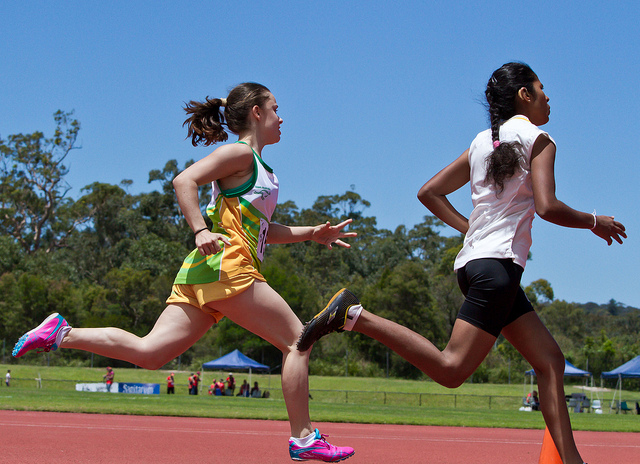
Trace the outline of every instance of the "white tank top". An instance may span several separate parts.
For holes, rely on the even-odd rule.
[[[521,146],[520,169],[504,183],[504,189],[498,196],[495,185],[486,183],[486,160],[493,151],[493,145],[490,128],[477,135],[469,148],[470,180],[473,210],[469,218],[469,229],[465,237],[463,246],[454,263],[454,270],[462,268],[471,260],[485,258],[511,259],[524,269],[531,244],[531,228],[535,213],[530,164],[533,145],[540,135],[546,136],[555,144],[551,137],[528,120],[525,116],[517,115],[502,124],[500,128],[500,142],[519,142]]]

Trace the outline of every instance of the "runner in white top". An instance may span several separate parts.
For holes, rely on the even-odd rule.
[[[521,63],[508,63],[493,73],[485,89],[492,127],[476,137],[469,149],[425,184],[419,191],[418,198],[436,217],[465,235],[464,246],[456,260],[457,277],[465,298],[447,346],[442,352],[428,340],[407,328],[365,311],[347,290],[340,291],[324,310],[308,323],[298,342],[299,349],[306,348],[323,335],[336,330],[353,330],[374,338],[395,351],[441,385],[457,388],[475,371],[493,346],[501,332],[535,369],[539,386],[540,409],[564,464],[583,464],[574,440],[564,395],[563,375],[565,363],[562,352],[531,306],[520,286],[520,281],[531,242],[530,228],[535,213],[545,220],[567,227],[590,229],[609,244],[614,240],[620,243],[626,236],[624,227],[612,217],[576,211],[557,199],[555,193],[554,163],[556,147],[549,135],[536,127],[548,123],[550,111],[547,97],[537,76],[528,66]],[[461,214],[448,201],[446,196],[470,182],[474,209],[469,220]]]
[[[494,184],[486,181],[487,169],[487,159],[494,151],[490,128],[482,132],[473,140],[469,150],[470,182],[474,209],[469,218],[469,229],[465,235],[464,246],[453,265],[455,270],[462,268],[469,261],[480,258],[509,258],[521,267],[525,266],[531,242],[531,226],[535,213],[531,174],[531,156],[534,144],[539,136],[543,135],[553,142],[549,135],[530,122],[526,116],[517,115],[502,124],[500,128],[500,141],[505,142],[516,142],[521,146],[519,168],[504,186],[504,190],[497,196]]]

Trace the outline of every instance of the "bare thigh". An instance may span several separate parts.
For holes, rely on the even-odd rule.
[[[302,323],[282,297],[265,282],[255,281],[251,287],[238,295],[228,299],[213,302],[209,305],[237,324],[262,338],[283,351],[288,351],[296,342],[302,330]]]
[[[562,352],[554,338],[539,318],[535,312],[530,312],[525,314],[503,329],[502,333],[512,345],[516,348],[538,373],[552,371],[552,365],[565,362]]]
[[[164,350],[168,353],[175,353],[180,354],[190,347],[196,342],[211,328],[215,321],[214,317],[204,312],[200,309],[187,304],[169,304],[159,317],[150,333],[142,338],[146,343],[159,349]]]

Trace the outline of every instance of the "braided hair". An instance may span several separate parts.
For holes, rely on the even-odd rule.
[[[491,128],[491,134],[494,150],[487,160],[486,182],[495,184],[499,194],[503,191],[505,181],[514,175],[519,166],[521,156],[519,150],[520,146],[519,142],[501,142],[499,137],[500,127],[504,122],[516,114],[515,102],[519,90],[524,87],[532,94],[534,93],[533,83],[539,79],[528,65],[518,62],[511,62],[505,64],[494,72],[489,80],[485,93]]]

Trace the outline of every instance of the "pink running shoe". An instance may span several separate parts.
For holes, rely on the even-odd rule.
[[[327,462],[336,462],[344,460],[350,457],[354,454],[354,449],[350,447],[338,447],[330,444],[325,440],[326,435],[321,435],[318,429],[315,429],[315,440],[311,445],[304,447],[296,445],[293,440],[289,439],[289,446],[290,456],[292,460],[296,461],[317,460]]]
[[[71,329],[66,320],[57,313],[49,315],[38,327],[22,335],[15,345],[12,354],[15,357],[19,357],[34,349],[40,349],[40,351],[48,352],[57,350],[64,337]]]

